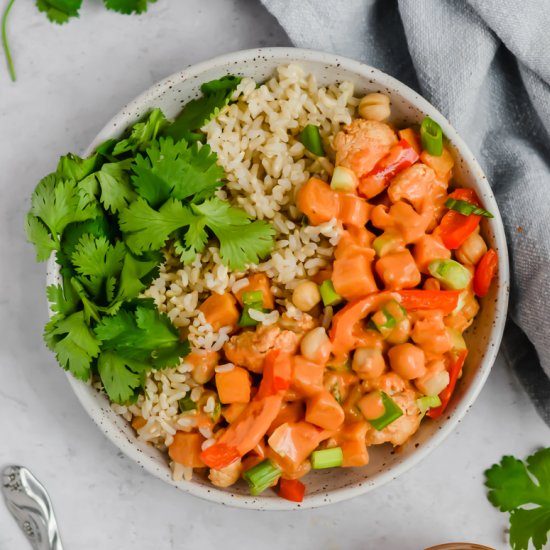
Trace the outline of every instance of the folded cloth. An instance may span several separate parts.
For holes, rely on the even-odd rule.
[[[511,306],[503,345],[504,357],[513,368],[546,422],[550,424],[550,319],[550,34],[550,6],[546,0],[378,0],[261,0],[278,20],[296,46],[329,51],[354,58],[387,72],[419,91],[446,116],[470,146],[491,182],[505,223],[512,269]]]

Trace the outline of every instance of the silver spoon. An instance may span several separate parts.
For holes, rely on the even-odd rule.
[[[12,465],[5,468],[2,475],[2,491],[8,508],[32,546],[34,550],[63,550],[57,525],[51,501],[44,487],[29,470],[24,467],[16,465]]]

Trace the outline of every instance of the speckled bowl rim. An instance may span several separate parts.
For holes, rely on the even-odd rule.
[[[189,67],[168,77],[152,86],[127,105],[107,123],[84,153],[89,155],[96,145],[113,134],[115,127],[124,127],[128,122],[128,113],[135,112],[153,94],[191,78],[198,78],[204,72],[211,69],[228,66],[236,62],[249,62],[263,58],[284,58],[291,62],[314,62],[347,70],[387,88],[391,88],[421,111],[437,121],[462,158],[466,160],[471,168],[471,177],[476,180],[484,203],[495,216],[491,224],[496,246],[499,251],[499,286],[495,300],[495,315],[486,350],[469,389],[448,417],[441,418],[439,428],[428,441],[417,449],[408,457],[379,474],[373,479],[367,479],[349,486],[309,496],[300,505],[278,498],[251,497],[191,482],[186,483],[174,482],[152,457],[145,456],[128,437],[122,436],[117,426],[107,422],[98,399],[89,390],[89,386],[68,374],[68,379],[73,390],[86,411],[101,430],[121,451],[151,474],[192,495],[224,505],[257,510],[284,510],[309,509],[343,501],[364,494],[393,480],[417,464],[451,434],[477,397],[487,378],[497,355],[505,326],[509,289],[509,267],[505,233],[496,201],[487,180],[473,154],[445,117],[427,101],[410,88],[396,79],[372,67],[349,58],[319,51],[296,48],[260,48],[229,53]],[[54,261],[50,257],[47,280],[49,284],[59,280],[59,273]]]

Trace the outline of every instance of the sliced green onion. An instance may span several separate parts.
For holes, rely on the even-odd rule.
[[[465,306],[466,304],[466,300],[468,296],[468,291],[464,291],[460,293],[458,298],[457,305],[454,310],[453,309],[452,315],[454,315],[461,311]]]
[[[379,311],[374,314],[371,318],[371,320],[375,328],[385,337],[396,327],[397,322],[395,317],[384,307]]]
[[[343,401],[338,382],[334,383],[330,390],[330,392],[338,403],[341,404]]]
[[[219,420],[222,410],[220,401],[216,401],[215,405],[213,410],[209,415],[213,422],[215,423]]]
[[[356,175],[352,170],[346,167],[340,166],[335,166],[331,179],[330,185],[333,190],[338,191],[354,191],[357,187],[359,183],[358,177]]]
[[[447,327],[447,331],[449,334],[453,345],[453,349],[459,351],[463,351],[467,349],[467,345],[461,332],[453,328]]]
[[[271,460],[267,459],[248,470],[243,474],[243,478],[249,485],[251,495],[255,496],[261,493],[273,485],[279,478],[281,474],[281,471]]]
[[[324,306],[334,306],[342,301],[342,297],[335,291],[334,286],[331,280],[327,279],[322,282],[319,289]]]
[[[258,291],[253,291],[243,292],[242,296],[242,300],[244,304],[249,305],[255,305],[258,303],[263,304],[263,294],[261,290],[256,290]]]
[[[373,240],[372,246],[376,253],[379,257],[383,257],[388,254],[402,248],[403,244],[402,240],[399,236],[391,234],[384,233]]]
[[[190,411],[195,410],[197,409],[197,405],[193,400],[192,401],[190,395],[190,391],[189,393],[184,396],[186,397],[184,397],[178,401],[178,406],[181,413],[189,412]]]
[[[385,411],[381,416],[375,419],[368,419],[368,421],[376,430],[381,431],[404,414],[401,409],[386,393],[381,391],[380,395]]]
[[[338,467],[342,465],[343,461],[343,453],[340,447],[331,448],[315,451],[311,454],[311,463],[313,469],[323,469],[327,468]]]
[[[325,152],[323,147],[321,138],[318,126],[309,124],[304,127],[298,138],[301,142],[309,151],[318,156],[325,156]]]
[[[439,407],[441,404],[441,400],[438,395],[434,395],[430,396],[424,396],[416,400],[416,404],[420,411],[423,417],[429,409]]]
[[[467,287],[471,281],[472,275],[469,270],[457,261],[448,259],[449,260],[434,260],[429,264],[428,269],[431,275],[439,281],[445,288],[455,290],[461,290]]]
[[[489,218],[495,217],[488,211],[474,204],[464,200],[456,199],[451,197],[446,200],[445,205],[446,207],[466,216],[477,215]]]
[[[238,326],[243,327],[247,327],[256,326],[260,323],[249,315],[251,309],[262,312],[267,312],[267,310],[264,310],[262,302],[255,302],[257,303],[246,304],[243,309],[241,316],[238,322]]]
[[[438,123],[429,117],[425,117],[421,124],[420,131],[422,146],[423,149],[433,156],[441,156],[443,152],[443,137],[442,130]]]

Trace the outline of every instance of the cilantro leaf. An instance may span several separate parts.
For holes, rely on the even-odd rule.
[[[135,199],[136,194],[130,182],[128,171],[131,162],[129,158],[127,161],[123,161],[116,163],[105,163],[100,170],[94,174],[99,184],[101,191],[100,199],[106,210],[116,213],[129,204]]]
[[[170,197],[184,199],[196,194],[210,196],[216,188],[222,185],[223,169],[216,164],[217,157],[211,150],[209,146],[204,146],[200,148],[196,145],[190,146],[184,141],[175,142],[170,138],[162,138],[158,141],[153,143],[146,151],[147,157],[139,155],[135,158],[133,183],[139,194],[143,197],[155,208],[161,205]]]
[[[532,539],[533,545],[537,550],[541,550],[547,543],[550,530],[550,508],[539,507],[532,509],[516,509],[510,513],[510,539],[511,545],[514,550],[528,550],[529,546],[529,540]]]
[[[137,391],[143,384],[144,374],[148,367],[148,365],[132,359],[124,358],[113,352],[107,351],[103,351],[99,357],[97,364],[98,370],[102,383],[109,398],[116,403],[123,404],[130,402],[134,399]]]
[[[189,141],[194,141],[199,140],[202,136],[197,133],[203,126],[219,114],[220,110],[228,104],[234,91],[242,79],[239,77],[229,75],[220,79],[205,83],[200,87],[204,95],[197,99],[191,101],[185,105],[181,113],[176,118],[173,123],[164,130],[163,134],[171,137],[177,141],[183,139]]]
[[[96,336],[102,341],[103,349],[116,351],[116,353],[124,357],[140,361],[149,361],[157,368],[177,365],[180,358],[190,353],[188,343],[181,342],[179,332],[172,324],[169,318],[155,309],[138,306],[134,313],[122,308],[116,315],[109,317],[104,317],[101,322],[95,329]]]
[[[215,93],[219,91],[224,91],[232,94],[237,87],[240,82],[241,82],[242,78],[234,75],[227,75],[218,79],[206,82],[201,85],[201,90],[205,95],[209,95]]]
[[[63,368],[69,371],[77,378],[86,381],[90,378],[92,359],[98,356],[100,350],[98,340],[84,319],[84,314],[81,310],[65,318],[55,318],[47,325],[44,337],[49,346],[55,353],[58,361]]]
[[[546,544],[550,527],[550,447],[539,451],[528,457],[525,463],[511,456],[506,456],[502,458],[500,463],[494,465],[485,472],[486,480],[486,485],[489,489],[488,498],[493,505],[501,510],[510,512],[510,542],[513,550],[527,550],[531,539],[536,549],[540,550]]]
[[[70,258],[82,236],[88,234],[98,237],[102,236],[107,238],[110,242],[114,241],[115,236],[112,224],[103,213],[94,218],[83,222],[70,223],[65,229],[61,241],[61,250],[57,252],[56,258],[56,262],[71,273],[73,272],[73,267],[71,263]]]
[[[87,220],[97,216],[97,208],[95,203],[91,202],[89,198],[81,196],[74,180],[59,180],[54,173],[41,180],[36,187],[31,198],[31,214],[40,219],[49,230],[54,241],[58,242],[58,237],[69,223]]]
[[[39,10],[40,11],[45,13],[50,21],[60,24],[67,22],[72,17],[78,17],[80,8],[83,0],[37,0],[36,4]]]
[[[51,310],[57,314],[67,316],[75,312],[79,302],[78,296],[71,292],[72,288],[68,285],[63,286],[59,285],[49,285],[46,291]]]
[[[159,132],[163,127],[167,125],[167,121],[161,109],[155,108],[149,114],[146,119],[134,124],[131,129],[129,137],[118,141],[111,152],[112,155],[117,156],[123,153],[130,152],[143,151],[156,139]],[[134,5],[140,3],[140,0],[120,0],[116,3]],[[143,0],[141,3],[146,4],[147,0]]]
[[[156,2],[156,0],[104,0],[104,4],[108,9],[116,11],[123,14],[142,13],[148,10],[148,3]]]
[[[144,258],[140,259],[135,258],[132,254],[127,253],[124,258],[122,269],[120,274],[119,287],[114,301],[128,301],[138,296],[151,282],[159,273],[161,258],[155,256],[151,259]]]
[[[158,211],[152,209],[143,198],[139,198],[127,208],[121,211],[119,215],[119,222],[120,228],[125,234],[125,242],[132,251],[139,254],[144,251],[161,249],[172,233],[180,228],[189,225],[194,217],[188,207],[173,199],[168,200]]]
[[[57,177],[62,180],[74,180],[78,182],[82,180],[96,170],[97,160],[97,154],[92,155],[84,160],[76,155],[70,153],[60,158],[56,171]]]
[[[50,235],[48,230],[41,220],[30,213],[28,213],[25,222],[25,229],[28,241],[35,245],[36,253],[36,258],[37,262],[46,261],[54,250],[58,250],[59,246]]]
[[[92,319],[99,322],[100,318],[100,315],[98,307],[89,297],[87,292],[82,283],[75,277],[70,277],[68,281],[81,301],[83,305],[83,311],[86,321],[90,324]]]
[[[184,243],[182,239],[179,237],[174,240],[174,251],[179,257],[182,264],[188,264],[192,262],[196,257],[196,256],[199,251],[193,247],[187,247]]]
[[[251,263],[258,263],[260,258],[264,257],[270,253],[273,247],[273,236],[275,232],[272,226],[264,221],[258,220],[251,222],[249,217],[244,210],[230,206],[219,199],[213,198],[199,205],[192,205],[193,213],[202,215],[203,219],[218,239],[220,243],[220,255],[226,265],[233,269],[241,269]]]
[[[82,275],[101,278],[116,274],[120,272],[126,251],[123,242],[117,242],[114,246],[104,237],[96,237],[89,234],[84,234],[81,238],[74,251],[71,258],[77,272]]]

